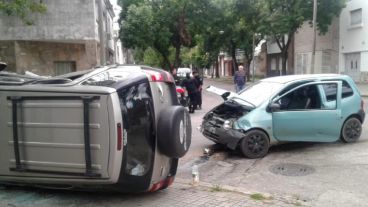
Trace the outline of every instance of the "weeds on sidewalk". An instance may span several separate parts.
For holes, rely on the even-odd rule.
[[[251,194],[250,197],[251,199],[259,201],[263,201],[263,200],[267,199],[265,196],[259,193],[253,193],[255,194]]]
[[[225,191],[221,186],[216,184],[217,185],[213,185],[210,190],[210,192],[220,192]]]

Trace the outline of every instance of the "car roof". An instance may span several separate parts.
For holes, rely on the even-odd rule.
[[[286,84],[291,82],[306,81],[310,80],[313,81],[323,80],[330,79],[345,79],[349,76],[338,74],[308,74],[304,75],[294,75],[280,76],[268,78],[261,80],[263,82],[273,82],[282,84]]]

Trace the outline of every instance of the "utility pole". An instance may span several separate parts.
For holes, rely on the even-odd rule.
[[[317,27],[316,23],[317,17],[317,0],[314,0],[313,7],[313,48],[311,62],[311,74],[314,74],[315,70],[315,61],[316,45],[316,39]]]
[[[255,80],[255,35],[256,35],[254,32],[253,37],[253,43],[252,47],[253,51],[252,57],[253,55],[252,59],[253,63],[252,68],[252,81],[254,84]]]

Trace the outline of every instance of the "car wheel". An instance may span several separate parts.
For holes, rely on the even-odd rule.
[[[240,148],[244,156],[252,159],[264,157],[268,152],[270,145],[269,139],[267,135],[267,134],[260,130],[252,130],[248,132],[247,132],[244,137],[241,141],[240,144]]]
[[[341,130],[341,140],[346,143],[351,143],[357,141],[361,135],[362,131],[362,125],[359,119],[355,118],[356,117],[352,117],[345,121],[345,122]]]
[[[184,107],[180,106],[174,106],[165,109],[161,112],[159,117],[157,126],[158,146],[159,150],[164,154],[172,158],[179,158],[185,155],[188,150],[191,143],[191,135],[192,131],[191,126],[190,116],[188,112]]]

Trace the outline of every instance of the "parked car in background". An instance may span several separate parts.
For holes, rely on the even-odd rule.
[[[187,73],[189,73],[191,77],[193,76],[192,73],[192,69],[190,68],[178,68],[177,71],[177,76],[181,78],[181,79],[185,78]]]
[[[9,84],[0,86],[0,130],[2,134],[0,141],[0,183],[11,185],[26,185],[67,189],[112,190],[123,192],[138,192],[155,191],[166,188],[173,182],[176,172],[179,158],[185,155],[189,148],[191,141],[191,126],[189,114],[185,108],[179,105],[173,77],[165,71],[145,66],[122,65],[120,66],[108,66],[96,69],[72,73],[50,78],[29,80],[15,86],[8,80]]]
[[[204,116],[201,128],[203,135],[216,143],[223,144],[234,150],[239,148],[245,157],[252,158],[258,158],[267,155],[270,145],[280,142],[300,141],[305,142],[333,142],[339,139],[347,143],[354,142],[358,140],[362,132],[362,124],[365,118],[364,104],[357,87],[349,75],[325,74],[323,75],[297,75],[268,78],[249,86],[238,94],[215,88],[211,86],[207,90],[222,96],[226,101],[216,107]]]

